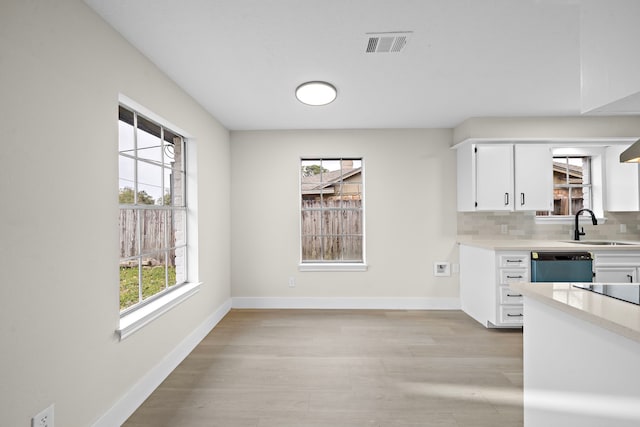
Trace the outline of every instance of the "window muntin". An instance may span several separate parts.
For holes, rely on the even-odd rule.
[[[363,244],[364,240],[363,223],[363,171],[361,158],[301,158],[301,263],[364,263]]]
[[[553,156],[553,180],[554,184],[553,205],[553,211],[543,212],[537,212],[537,216],[572,216],[582,208],[593,209],[592,190],[592,183],[591,156]]]
[[[125,107],[119,106],[119,183],[120,227],[120,313],[126,313],[164,293],[186,282],[186,220],[185,183],[185,141],[181,136]]]

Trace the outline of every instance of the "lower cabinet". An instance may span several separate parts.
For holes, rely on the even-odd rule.
[[[462,310],[486,327],[521,327],[523,323],[523,296],[510,288],[509,284],[516,282],[528,282],[530,275],[530,253],[521,251],[497,251],[465,245],[460,245],[460,294]]]
[[[602,283],[625,283],[638,282],[640,267],[640,253],[636,252],[603,251],[594,253],[594,281]]]

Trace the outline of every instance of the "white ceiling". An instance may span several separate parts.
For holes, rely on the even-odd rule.
[[[576,0],[130,0],[84,0],[101,16],[229,129],[417,128],[454,127],[469,117],[507,116],[556,116],[580,114],[579,6]],[[294,90],[301,82],[326,79],[338,88],[338,99],[325,107],[307,107],[296,100]],[[368,32],[413,31],[401,53],[365,53]]]

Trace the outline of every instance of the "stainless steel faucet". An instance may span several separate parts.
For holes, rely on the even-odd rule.
[[[580,236],[584,236],[585,235],[584,228],[580,229],[579,228],[579,217],[581,213],[585,211],[590,213],[593,225],[597,225],[597,220],[593,211],[589,209],[580,209],[575,215],[575,221],[574,240],[578,241],[580,240]]]

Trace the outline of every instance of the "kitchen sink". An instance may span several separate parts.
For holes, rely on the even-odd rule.
[[[578,244],[591,245],[608,246],[629,245],[636,245],[636,243],[625,242],[613,241],[581,241],[577,241],[573,240],[575,241],[571,241],[571,243]]]

